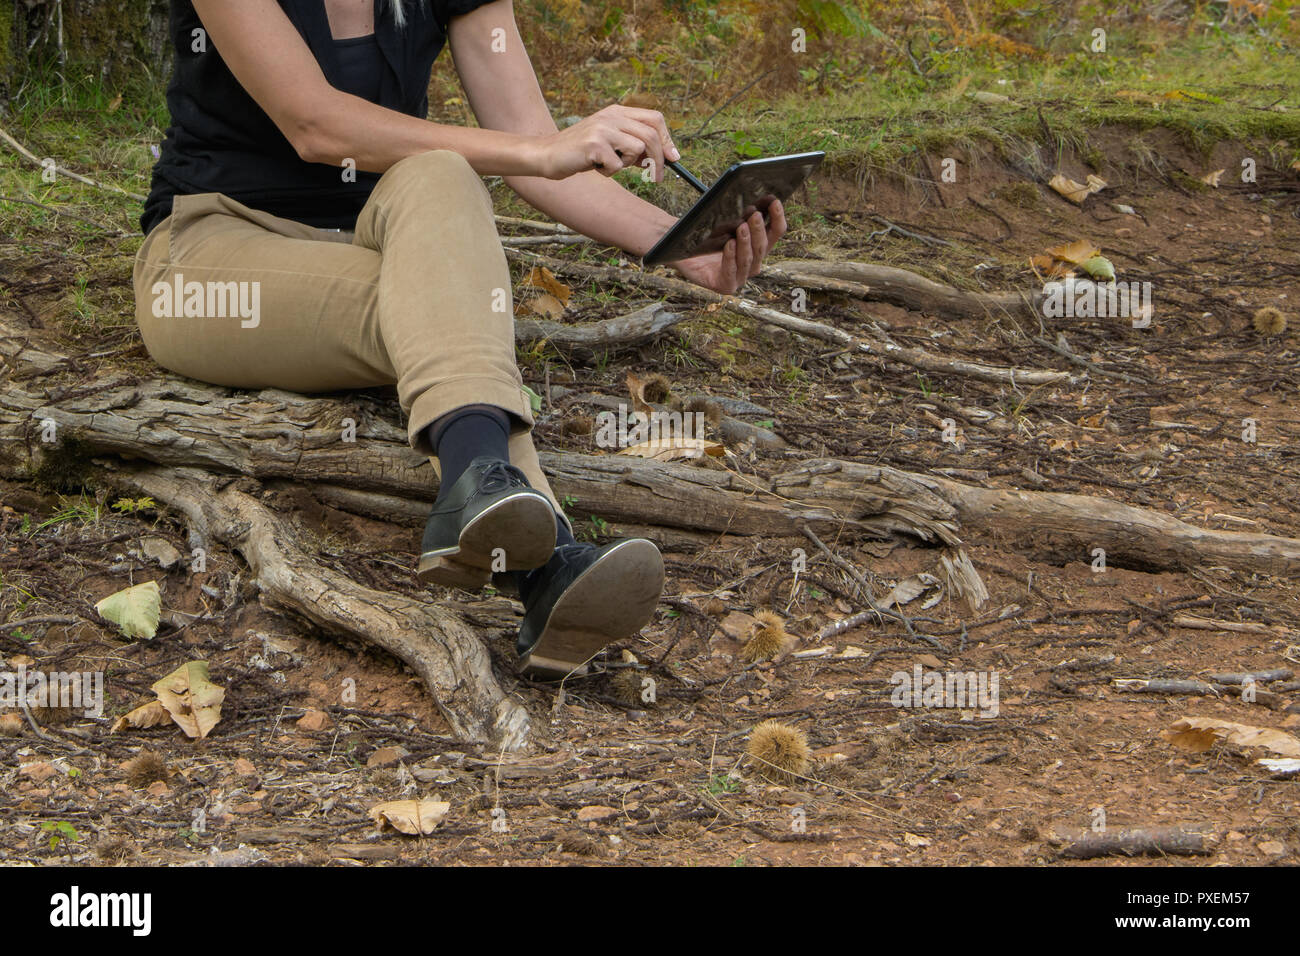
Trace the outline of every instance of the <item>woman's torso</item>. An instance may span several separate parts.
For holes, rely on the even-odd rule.
[[[140,225],[146,234],[170,214],[174,196],[217,191],[253,208],[318,227],[352,229],[379,176],[303,161],[262,108],[244,91],[208,38],[191,0],[172,0],[170,31],[176,60],[167,96],[171,118]],[[405,27],[396,27],[387,3],[376,0],[278,0],[280,7],[298,29],[331,85],[408,115],[427,116],[427,88],[432,65],[444,43],[451,2],[408,2]]]

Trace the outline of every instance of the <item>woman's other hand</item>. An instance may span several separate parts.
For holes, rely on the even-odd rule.
[[[540,148],[537,162],[538,174],[548,179],[561,180],[578,173],[594,169],[609,177],[623,168],[639,167],[647,158],[653,162],[654,181],[662,181],[665,161],[678,161],[680,155],[673,143],[663,116],[659,111],[612,105],[563,130],[540,138]]]
[[[768,207],[769,220],[765,228],[762,214],[757,212],[741,225],[722,251],[681,260],[672,264],[683,276],[698,285],[723,294],[735,294],[745,285],[749,278],[758,274],[766,255],[787,230],[787,224],[782,204],[778,199]]]

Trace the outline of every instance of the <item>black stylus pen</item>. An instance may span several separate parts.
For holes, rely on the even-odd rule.
[[[670,161],[665,161],[666,166],[687,182],[702,194],[707,193],[707,187],[699,180],[678,162]]]

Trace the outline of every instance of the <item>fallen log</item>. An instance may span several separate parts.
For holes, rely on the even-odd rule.
[[[624,456],[542,452],[541,460],[559,496],[576,499],[575,513],[600,515],[604,520],[702,533],[790,536],[804,523],[819,535],[853,533],[879,538],[899,534],[954,547],[974,530],[1011,539],[1016,550],[1055,560],[1090,560],[1095,547],[1106,550],[1108,565],[1181,570],[1209,563],[1276,575],[1300,572],[1300,540],[1264,534],[1207,530],[1158,512],[1099,497],[977,487],[940,476],[834,459],[799,461],[768,477],[728,469],[725,465],[661,463]],[[67,367],[73,360],[16,336],[0,338],[0,360],[14,369],[0,395],[0,460],[13,474],[30,466],[40,455],[40,422],[54,422],[59,434],[74,433],[90,452],[270,480],[285,480],[343,490],[363,509],[371,492],[378,516],[416,512],[410,503],[431,503],[437,490],[432,465],[409,447],[392,401],[370,393],[309,397],[281,391],[242,392],[171,378],[143,380],[109,374],[97,379],[81,368],[74,386],[33,380],[34,373]],[[347,419],[354,423],[355,441],[345,441]]]
[[[1264,534],[1217,531],[1198,527],[1157,511],[1136,507],[1106,498],[1060,493],[978,488],[936,476],[926,476],[955,508],[960,525],[1013,539],[1015,548],[1062,560],[1088,561],[1096,547],[1105,550],[1108,564],[1116,557],[1132,567],[1157,569],[1192,568],[1202,564],[1221,564],[1233,568],[1294,575],[1300,568],[1300,540]]]
[[[619,348],[625,348],[650,342],[666,330],[688,319],[689,315],[671,312],[661,303],[654,303],[629,314],[591,323],[565,324],[549,320],[517,318],[515,322],[515,341],[524,346],[539,340],[544,340],[563,351],[570,352],[580,357],[596,355]]]
[[[75,455],[96,457],[110,477],[175,508],[194,525],[244,554],[269,602],[291,609],[329,631],[346,633],[389,650],[417,670],[458,733],[517,748],[527,739],[526,715],[506,699],[491,672],[470,612],[409,597],[371,592],[315,561],[289,524],[248,493],[220,484],[233,476],[303,485],[325,503],[406,523],[421,521],[437,490],[432,464],[409,447],[392,397],[370,391],[340,396],[304,396],[272,389],[246,393],[165,376],[141,379],[119,370],[97,373],[97,364],[34,341],[13,316],[0,318],[0,472],[22,478],[47,458],[67,453],[67,438],[76,438]],[[575,499],[575,515],[595,514],[670,544],[701,543],[706,535],[758,535],[782,540],[807,528],[831,541],[848,536],[890,537],[901,534],[954,549],[961,563],[963,536],[975,528],[1012,537],[1018,550],[1085,560],[1092,547],[1105,547],[1111,564],[1182,568],[1208,562],[1279,574],[1300,571],[1300,540],[1200,529],[1164,515],[1097,497],[978,488],[945,478],[848,461],[798,461],[771,475],[748,474],[717,464],[659,463],[620,455],[541,454],[558,496]]]
[[[850,283],[857,287],[831,287],[830,291],[852,291],[868,300],[882,301],[924,313],[971,318],[980,318],[995,314],[1033,314],[1036,309],[1034,296],[1029,294],[975,292],[962,290],[897,267],[852,261],[798,260],[783,260],[766,264],[761,275],[796,282],[811,277],[833,280],[838,283]]]

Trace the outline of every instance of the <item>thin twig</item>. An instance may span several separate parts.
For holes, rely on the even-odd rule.
[[[122,238],[132,235],[121,230],[111,230],[102,224],[85,217],[67,211],[54,206],[23,198],[0,195],[0,202],[9,202],[23,204],[42,209],[64,217],[70,218],[106,231],[112,236]]]
[[[938,639],[917,633],[911,621],[901,610],[891,611],[879,607],[874,598],[873,591],[869,582],[855,566],[830,550],[808,525],[800,523],[799,530],[835,564],[848,573],[862,586],[865,600],[872,612],[882,617],[889,616],[901,622],[912,639],[928,643],[937,648],[946,651],[945,647]]]
[[[115,192],[141,203],[146,202],[146,197],[110,184],[103,184],[71,171],[61,166],[55,165],[54,169],[56,173],[95,188]],[[3,128],[0,128],[0,139],[8,144],[23,157],[36,166],[44,167],[43,161],[6,132]]]

